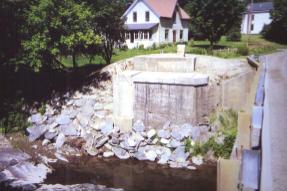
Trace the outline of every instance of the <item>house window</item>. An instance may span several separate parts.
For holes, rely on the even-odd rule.
[[[254,24],[251,24],[251,31],[255,30],[254,29]]]
[[[254,21],[255,17],[255,15],[252,15],[251,18],[252,21]]]
[[[125,36],[126,39],[130,39],[130,34],[131,33],[127,32],[126,31]]]
[[[137,22],[137,12],[133,12],[133,22]]]
[[[169,30],[167,29],[165,29],[165,40],[168,40],[169,32]]]
[[[138,32],[135,32],[134,35],[135,35],[134,38],[137,39],[138,39]]]
[[[183,38],[183,30],[180,30],[180,40],[184,39]]]
[[[145,14],[145,18],[146,22],[149,22],[150,20],[150,16],[149,11],[146,11]]]
[[[149,32],[148,31],[144,31],[144,39],[148,39],[148,34]]]

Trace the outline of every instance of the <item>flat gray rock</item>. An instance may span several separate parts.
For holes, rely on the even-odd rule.
[[[184,137],[184,135],[180,132],[180,128],[174,128],[173,130],[172,128],[171,136],[175,139],[179,141],[181,141]]]
[[[108,136],[112,134],[113,132],[113,122],[111,121],[106,121],[101,125],[100,130],[101,128],[101,133],[105,135],[106,136]]]
[[[85,127],[89,124],[90,118],[81,113],[80,112],[77,116],[77,120],[78,120],[81,126]]]
[[[170,138],[171,134],[169,130],[162,129],[160,130],[159,130],[157,134],[159,136],[157,137],[168,139]]]
[[[179,146],[181,147],[178,147],[173,151],[171,157],[170,155],[170,160],[175,162],[179,162],[181,163],[186,161],[189,155],[189,153],[186,153],[185,150],[184,146]]]
[[[43,164],[34,165],[33,163],[24,161],[12,166],[10,166],[3,171],[1,172],[2,182],[11,181],[13,181],[9,184],[13,187],[20,187],[24,185],[34,184],[38,184],[43,182],[46,178],[46,175],[52,171],[49,168]]]
[[[66,136],[77,136],[79,134],[75,125],[73,124],[69,124],[71,125],[60,125],[59,128],[59,132],[64,134]]]
[[[27,128],[27,130],[29,134],[28,138],[30,142],[32,142],[39,138],[47,131],[48,127],[46,125],[43,125],[39,126],[34,126]]]
[[[50,140],[55,138],[58,134],[58,132],[51,132],[47,131],[44,135],[45,139],[46,139]]]
[[[61,148],[65,141],[65,135],[62,133],[60,133],[57,138],[55,143],[55,147],[58,149]]]
[[[67,125],[72,122],[71,121],[71,120],[69,116],[67,115],[62,115],[64,114],[61,115],[56,118],[56,123],[58,123],[60,125]]]
[[[11,162],[12,159],[17,161],[17,162],[21,161],[25,161],[31,159],[31,156],[19,150],[12,148],[1,148],[0,151],[0,164],[2,164],[4,166],[8,166]]]
[[[107,137],[102,137],[96,140],[96,146],[94,147],[98,148],[102,147],[107,141],[108,143],[109,138]]]
[[[160,157],[158,163],[161,164],[166,164],[168,162],[171,155],[171,150],[169,148],[165,148],[164,147],[163,152]]]
[[[126,159],[130,158],[130,154],[125,150],[119,147],[113,147],[112,150],[119,159]]]
[[[134,124],[133,126],[133,130],[136,132],[141,132],[145,131],[145,126],[141,120],[137,120]]]
[[[43,116],[39,113],[35,114],[30,117],[30,120],[33,124],[34,123],[38,125],[42,124],[47,118],[47,116]]]
[[[83,114],[85,116],[89,117],[89,118],[93,115],[94,111],[93,106],[91,105],[87,105],[81,108],[82,115]]]

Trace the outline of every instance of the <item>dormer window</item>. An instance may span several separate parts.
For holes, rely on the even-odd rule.
[[[137,22],[137,12],[133,12],[133,22]]]
[[[145,14],[145,18],[146,22],[149,22],[150,20],[150,16],[149,11],[146,11]]]

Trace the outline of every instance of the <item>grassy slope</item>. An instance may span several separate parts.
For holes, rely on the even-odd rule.
[[[270,53],[282,48],[287,48],[287,45],[283,45],[276,43],[270,42],[264,39],[259,35],[252,35],[248,36],[243,34],[241,42],[234,42],[226,41],[226,37],[222,37],[220,41],[217,43],[216,48],[225,49],[221,52],[216,52],[212,55],[225,58],[233,58],[243,56],[240,53],[232,51],[227,51],[227,49],[241,48],[245,48],[248,43],[249,50],[249,54],[256,54],[254,55]],[[160,48],[154,49],[133,49],[125,51],[123,50],[116,50],[114,55],[112,58],[112,62],[116,62],[116,61],[125,59],[139,55],[153,54],[157,54],[161,52],[167,53],[176,52],[176,46],[171,45],[167,45]],[[208,50],[209,41],[193,41],[186,46],[186,52],[189,53],[209,55],[212,54]],[[84,57],[77,58],[78,66],[82,66],[90,63],[88,58]],[[105,64],[105,62],[100,56],[96,56],[94,60],[90,64]],[[62,61],[66,67],[72,67],[72,58],[63,58]]]

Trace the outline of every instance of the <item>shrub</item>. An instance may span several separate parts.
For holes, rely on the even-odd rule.
[[[245,56],[249,55],[249,47],[248,49],[247,45],[243,45],[236,48],[238,48],[238,51],[237,51],[239,55]]]
[[[227,42],[228,41],[232,41],[236,42],[241,41],[241,32],[239,31],[234,31],[230,32],[226,37]]]
[[[24,104],[23,100],[21,100],[14,103],[13,104],[9,103],[7,104],[10,105],[5,108],[10,111],[5,112],[6,114],[0,118],[0,132],[4,133],[8,133],[12,132],[21,131],[25,130],[29,125],[29,124],[27,121],[27,116],[24,110],[23,111]]]
[[[154,42],[151,47],[152,50],[156,50],[157,48],[156,44]]]
[[[144,45],[142,44],[140,45],[139,45],[138,49],[143,50],[144,49]]]
[[[126,51],[127,49],[128,51],[128,47],[125,43],[124,45],[120,46],[120,50]]]
[[[213,126],[217,127],[217,135],[213,137],[212,137],[205,143],[204,147],[212,149],[214,152],[216,157],[218,157],[229,158],[232,151],[233,147],[237,134],[237,124],[238,116],[236,111],[229,109],[231,110],[222,111],[215,113],[211,114],[209,120],[209,121]],[[216,136],[220,136],[224,136],[223,144],[220,144],[216,142]]]

